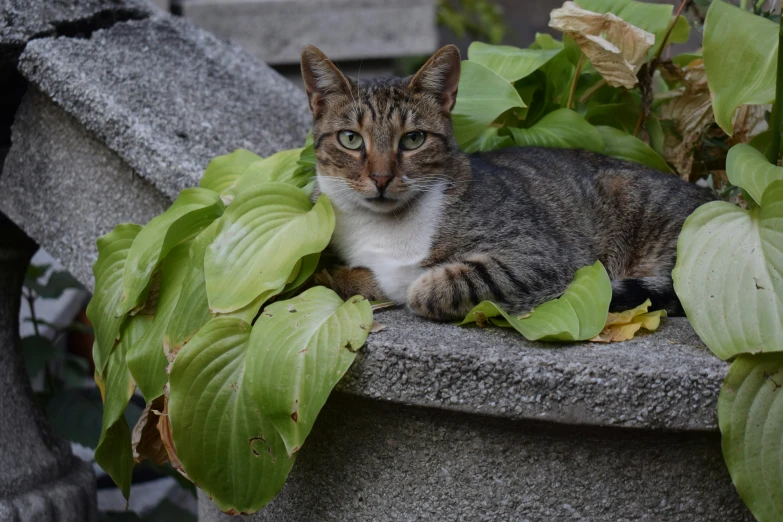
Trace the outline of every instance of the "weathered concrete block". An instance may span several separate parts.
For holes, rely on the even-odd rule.
[[[24,76],[124,160],[131,168],[171,199],[183,188],[195,185],[211,157],[244,147],[264,155],[303,144],[311,121],[304,94],[263,63],[256,61],[238,47],[227,44],[181,19],[168,17],[120,23],[107,30],[94,33],[90,39],[39,39],[30,43],[20,58],[19,68]]]
[[[122,221],[144,222],[163,210],[181,189],[196,185],[210,158],[244,147],[264,155],[303,144],[311,120],[304,94],[272,70],[237,47],[223,43],[180,18],[164,17],[121,23],[107,30],[97,31],[89,39],[47,38],[31,41],[20,58],[19,67],[32,87],[15,119],[12,147],[0,176],[0,209],[64,264],[87,288],[92,288],[91,266],[97,256],[95,239]]]
[[[68,1],[36,0],[1,0],[0,5],[0,59],[12,57],[14,60],[30,40],[46,36],[83,34],[102,27],[107,27],[120,20],[141,19],[148,17],[154,12],[149,3],[144,0],[72,0]]]
[[[742,503],[726,474],[717,433],[665,433],[509,421],[432,409],[402,408],[337,394],[328,401],[298,459],[286,485],[276,499],[260,512],[241,519],[254,522],[367,521],[508,521],[549,522],[579,519],[594,522],[640,521],[659,522],[750,522],[754,520]],[[221,514],[201,493],[199,522],[228,522],[236,518]]]
[[[350,60],[388,58],[432,53],[437,47],[437,33],[435,23],[435,2],[431,0],[404,0],[392,2],[379,0],[180,0],[182,15],[218,36],[239,44],[260,59],[273,64],[298,63],[302,47],[308,44],[316,45],[333,60]]]

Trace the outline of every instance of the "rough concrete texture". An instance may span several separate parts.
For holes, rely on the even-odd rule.
[[[263,510],[242,520],[300,522],[323,521],[505,521],[550,522],[582,519],[594,522],[741,522],[753,520],[734,489],[721,457],[718,433],[652,433],[634,430],[558,426],[533,422],[515,422],[458,413],[415,408],[403,408],[342,396],[333,396],[323,410],[280,495]],[[227,522],[237,519],[221,514],[207,498],[200,496],[200,522]]]
[[[13,146],[6,159],[0,181],[0,211],[25,229],[26,233],[63,263],[64,267],[91,290],[94,284],[91,267],[97,258],[96,238],[111,230],[116,224],[124,222],[144,223],[167,208],[170,202],[138,175],[116,154],[86,132],[84,127],[36,89],[30,88],[17,112],[13,130]]]
[[[183,16],[218,36],[239,44],[260,59],[273,64],[298,64],[302,47],[308,44],[316,45],[334,60],[391,58],[432,53],[438,45],[435,21],[435,2],[430,0],[319,0],[180,0]]]
[[[338,390],[383,401],[501,416],[506,418],[547,420],[575,425],[582,424],[645,428],[715,430],[718,391],[729,366],[712,355],[695,334],[685,318],[664,319],[658,332],[638,335],[634,340],[621,343],[602,344],[594,343],[566,345],[528,342],[513,329],[464,327],[426,321],[401,310],[376,312],[375,318],[387,327],[383,331],[371,335],[347,375],[338,385]]]
[[[100,27],[110,25],[120,20],[139,19],[146,18],[155,12],[149,3],[142,0],[3,0],[0,3],[0,58],[16,58],[30,40],[46,36],[65,35],[82,35]]]
[[[19,522],[89,522],[97,520],[95,505],[95,478],[89,466],[73,456],[69,443],[58,436],[48,424],[34,397],[18,346],[19,306],[22,282],[30,259],[37,246],[4,217],[0,214],[0,362],[0,469],[0,520]]]
[[[305,95],[274,71],[235,46],[223,42],[182,19],[162,15],[148,20],[121,22],[108,29],[94,32],[89,39],[63,38],[44,38],[31,41],[19,59],[19,69],[27,79],[72,116],[109,149],[115,152],[134,171],[153,185],[159,192],[172,199],[184,188],[196,185],[210,158],[243,147],[265,156],[279,150],[303,145],[311,120]]]

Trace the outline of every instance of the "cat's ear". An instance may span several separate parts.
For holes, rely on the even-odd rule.
[[[453,45],[447,45],[439,50],[423,65],[410,82],[409,86],[410,90],[430,92],[439,96],[445,109],[450,112],[453,108],[456,101],[460,70],[460,54],[458,48]]]
[[[312,45],[306,45],[302,51],[301,60],[301,71],[308,98],[311,111],[315,112],[327,94],[341,93],[347,96],[351,93],[350,83],[334,64],[317,48]]]

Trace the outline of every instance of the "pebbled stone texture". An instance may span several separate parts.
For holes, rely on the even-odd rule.
[[[30,259],[37,246],[5,217],[0,215],[0,391],[0,498],[0,520],[19,522],[92,522],[97,520],[95,505],[95,479],[90,467],[72,455],[70,444],[56,434],[47,422],[34,397],[18,346],[19,306],[22,282]]]
[[[30,40],[47,36],[66,35],[80,36],[86,34],[97,28],[108,26],[120,20],[142,19],[154,14],[155,10],[146,0],[0,0],[0,59],[15,59]]]
[[[376,311],[375,318],[387,328],[371,336],[337,390],[383,401],[499,416],[510,419],[547,420],[562,423],[662,429],[717,430],[717,396],[728,366],[710,353],[684,318],[665,318],[659,331],[652,334],[641,334],[631,341],[607,344],[590,343],[565,345],[529,342],[511,329],[462,327],[423,320],[403,310]]]
[[[496,521],[549,522],[575,520],[598,522],[749,522],[753,520],[732,485],[721,456],[718,433],[666,433],[590,427],[558,426],[545,423],[511,421],[430,409],[396,407],[339,394],[329,399],[280,494],[264,510],[241,519],[254,522],[369,521]],[[222,514],[201,494],[199,522],[227,522],[237,519]]]
[[[84,130],[83,126],[35,88],[30,88],[18,109],[13,129],[14,144],[7,157],[0,180],[0,211],[25,229],[26,233],[62,262],[66,269],[91,290],[93,286],[92,266],[97,257],[96,239],[121,222],[144,223],[167,208],[170,202],[145,180],[139,176],[118,156]]]
[[[196,185],[210,158],[243,147],[265,156],[280,150],[302,145],[312,121],[304,93],[267,66],[236,46],[225,43],[182,19],[163,15],[149,19],[118,23],[109,29],[94,32],[89,39],[63,38],[44,38],[31,41],[19,58],[19,69],[23,76],[79,122],[89,132],[165,196],[172,200],[184,188]]]

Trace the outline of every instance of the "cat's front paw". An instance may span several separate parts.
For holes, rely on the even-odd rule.
[[[410,309],[418,315],[440,321],[448,321],[464,318],[473,306],[469,300],[469,293],[464,293],[462,288],[466,269],[463,264],[450,264],[429,269],[410,285],[407,296],[407,303]]]
[[[356,268],[342,267],[328,271],[326,270],[316,275],[316,283],[332,288],[341,298],[345,300],[356,295],[360,295],[371,301],[379,301],[385,299],[370,270],[360,267]]]

